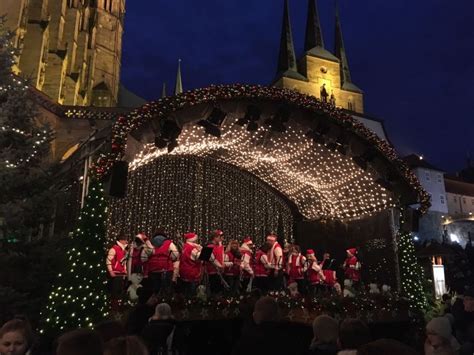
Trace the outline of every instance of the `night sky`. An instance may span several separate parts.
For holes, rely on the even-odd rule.
[[[464,166],[468,152],[474,152],[474,0],[448,0],[340,0],[341,19],[353,82],[365,91],[365,109],[367,114],[384,120],[389,137],[402,155],[411,153],[422,154],[433,164],[449,172],[459,170]],[[174,88],[178,57],[182,59],[183,86],[185,90],[217,84],[230,83],[269,84],[275,76],[284,0],[168,0],[137,1],[128,0],[124,36],[122,82],[126,87],[148,100],[160,98],[163,81],[167,84],[169,94]],[[302,55],[307,6],[307,0],[290,0],[290,12],[297,56]],[[319,8],[326,48],[333,51],[334,33],[334,0],[319,0]]]

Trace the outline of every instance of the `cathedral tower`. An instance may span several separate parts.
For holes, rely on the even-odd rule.
[[[47,94],[53,101],[67,105],[117,106],[120,78],[123,26],[123,21],[125,10],[125,0],[1,0],[0,5],[0,13],[6,13],[9,28],[15,33],[15,44],[19,51],[18,65],[15,69],[20,75],[31,80],[32,85]]]
[[[352,82],[342,32],[338,9],[336,7],[335,54],[330,53],[325,47],[323,34],[318,11],[316,0],[308,0],[308,12],[306,25],[304,53],[297,63],[292,60],[295,56],[288,8],[288,0],[285,0],[281,42],[280,47],[277,75],[274,86],[291,89],[314,96],[323,101],[329,102],[339,107],[363,114],[363,92]]]

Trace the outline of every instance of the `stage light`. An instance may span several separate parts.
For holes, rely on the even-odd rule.
[[[173,143],[173,145],[177,145],[177,139],[181,133],[181,129],[174,120],[164,120],[160,122],[160,130],[159,135],[155,136],[155,141],[154,143],[157,148],[162,149],[166,148],[169,144]]]
[[[281,106],[277,111],[272,117],[265,120],[265,124],[269,125],[271,130],[275,132],[283,133],[286,132],[287,126],[286,128],[285,122],[286,124],[289,120],[290,114],[290,109],[286,106]]]
[[[383,178],[379,178],[375,180],[375,184],[376,183],[385,189],[389,191],[392,191],[392,184],[390,182]]]
[[[210,115],[206,119],[198,121],[198,123],[197,124],[205,128],[206,133],[216,137],[220,137],[221,136],[220,127],[222,124],[227,114],[227,113],[216,107],[214,107]]]
[[[362,155],[352,157],[354,163],[364,170],[367,170],[367,163],[373,161],[376,155],[376,151],[372,148],[368,148]]]

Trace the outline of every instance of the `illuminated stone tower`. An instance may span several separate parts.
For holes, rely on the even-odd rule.
[[[61,104],[72,105],[117,106],[119,92],[123,26],[123,21],[125,10],[125,0],[1,0],[0,5],[0,14],[6,13],[9,28],[15,33],[15,45],[21,51],[15,69],[20,75],[31,80],[32,85],[46,94],[54,101]]]
[[[120,77],[122,46],[123,22],[125,11],[125,0],[96,0],[91,7],[91,17],[93,18],[92,29],[92,34],[95,44],[91,78],[92,82],[91,103],[95,106],[115,106],[117,102],[120,81]]]
[[[316,0],[308,0],[308,11],[305,41],[305,53],[297,62],[294,48],[288,6],[288,0],[285,0],[283,21],[277,75],[274,81],[274,86],[288,88],[314,96],[324,101],[331,102],[337,106],[354,112],[363,113],[363,92],[352,82],[342,32],[338,9],[336,9],[335,50],[333,54],[325,49]]]

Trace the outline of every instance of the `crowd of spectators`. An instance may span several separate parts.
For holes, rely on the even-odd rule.
[[[446,306],[444,316],[432,318],[425,326],[424,344],[413,344],[407,339],[396,339],[388,332],[382,336],[360,320],[350,318],[339,321],[328,315],[320,315],[313,320],[312,329],[306,325],[280,320],[279,307],[275,299],[269,296],[261,297],[256,301],[247,319],[222,321],[216,320],[185,322],[175,320],[170,306],[165,303],[158,303],[154,297],[143,296],[141,302],[130,312],[126,321],[108,320],[95,325],[94,329],[76,329],[63,334],[53,341],[46,344],[44,339],[37,339],[26,319],[14,319],[7,322],[0,328],[0,355],[44,355],[48,354],[65,355],[128,355],[215,354],[253,354],[352,355],[393,354],[458,355],[474,354],[474,289],[470,289],[451,302],[444,298]]]

